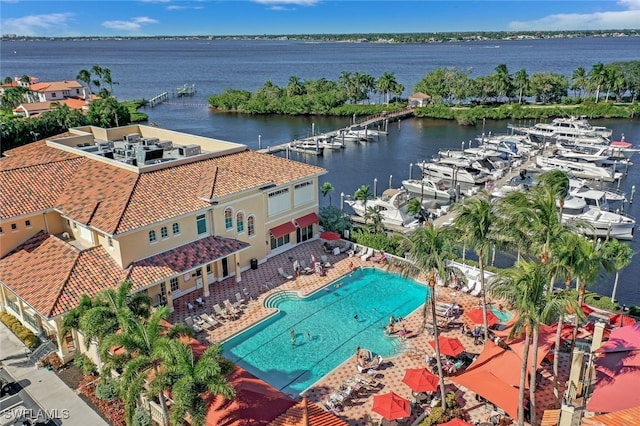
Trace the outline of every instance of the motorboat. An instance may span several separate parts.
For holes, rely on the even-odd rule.
[[[609,210],[611,203],[626,201],[626,195],[616,190],[592,188],[585,181],[577,179],[570,179],[569,188],[569,194],[583,198],[587,201],[587,204],[596,206],[604,210]]]
[[[384,224],[396,226],[410,227],[417,226],[418,222],[415,217],[407,212],[410,195],[406,189],[401,188],[399,189],[389,188],[383,192],[381,196],[371,200],[362,200],[346,199],[345,201],[354,211],[359,217],[365,217],[370,208],[376,210],[380,215]]]
[[[449,157],[439,159],[432,162],[425,161],[416,163],[421,169],[424,176],[436,181],[446,180],[455,183],[459,182],[473,184],[482,184],[488,181],[497,179],[500,175],[499,173],[493,174],[488,170],[476,161],[472,161],[464,157]]]
[[[546,142],[550,140],[557,140],[575,142],[581,142],[599,144],[608,144],[612,130],[601,126],[593,126],[583,117],[569,117],[567,118],[559,118],[553,119],[551,123],[537,123],[533,126],[508,126],[513,130],[518,133],[530,135],[533,140],[540,142]]]
[[[608,145],[597,145],[578,143],[576,143],[557,141],[556,146],[559,152],[573,151],[588,154],[606,156],[613,160],[622,161],[628,161],[635,153],[640,152],[640,149],[634,148],[632,144],[622,145],[627,143],[621,142],[613,142]]]
[[[451,189],[447,189],[443,183],[439,183],[428,178],[424,178],[422,179],[413,179],[403,180],[402,183],[403,187],[412,194],[424,200],[433,200],[445,202],[451,201],[455,196],[455,192]]]
[[[350,133],[368,140],[374,140],[385,134],[385,133],[378,130],[372,129],[358,125],[349,128],[348,130]]]
[[[526,173],[523,169],[519,175],[514,176],[510,179],[503,185],[499,187],[495,188],[491,191],[491,196],[498,198],[504,197],[510,193],[518,191],[528,191],[534,184],[535,178],[531,175]]]
[[[290,142],[288,148],[289,150],[306,154],[310,154],[319,156],[323,155],[324,151],[324,147],[320,146],[319,142],[315,140],[305,139]]]
[[[361,135],[357,132],[346,129],[342,129],[334,136],[337,140],[347,142],[366,142],[370,139]]]
[[[576,224],[585,223],[590,225],[593,229],[583,227],[579,227],[580,232],[586,235],[594,236],[600,238],[605,238],[609,237],[624,240],[631,240],[633,239],[636,222],[634,218],[623,214],[603,210],[598,207],[588,204],[585,198],[569,195],[564,201],[562,212],[562,219],[564,223],[572,223]]]
[[[540,151],[540,146],[529,139],[528,135],[492,135],[491,132],[488,136],[483,133],[483,134],[475,139],[479,142],[479,147],[484,147],[511,152],[515,156],[527,157],[530,156],[535,155]]]
[[[594,164],[586,162],[577,162],[555,157],[536,156],[536,165],[541,169],[545,171],[554,170],[560,170],[571,174],[576,177],[580,178],[604,181],[605,182],[611,182],[622,177],[622,173],[616,172],[611,167],[599,167]]]
[[[341,150],[345,148],[345,144],[331,136],[317,136],[312,139],[317,142],[318,146],[332,150]]]
[[[590,163],[600,167],[611,167],[615,170],[622,170],[634,164],[628,159],[611,158],[607,151],[607,147],[579,147],[577,146],[571,149],[563,148],[558,148],[555,155],[559,158],[571,161]]]

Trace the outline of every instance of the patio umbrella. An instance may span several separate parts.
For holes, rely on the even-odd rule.
[[[621,314],[614,314],[616,315],[611,315],[609,318],[609,322],[612,326],[617,327],[624,327],[630,325],[632,325],[636,323],[635,319],[629,316]]]
[[[320,233],[320,238],[329,241],[333,241],[338,240],[342,237],[339,233],[331,231],[328,231]]]
[[[472,424],[458,418],[455,418],[450,421],[446,423],[440,424],[440,426],[473,426]]]
[[[482,309],[476,308],[466,313],[467,317],[475,324],[483,324],[483,314]],[[491,310],[487,310],[487,325],[490,326],[497,324],[500,320]]]
[[[437,390],[440,379],[425,368],[419,368],[417,369],[407,369],[403,378],[402,381],[410,387],[414,392],[433,392]]]
[[[374,395],[373,405],[372,410],[388,420],[395,420],[401,418],[408,417],[410,413],[410,401],[399,396],[393,392],[381,395]]]
[[[466,350],[458,338],[451,338],[444,336],[439,336],[438,338],[440,349],[440,354],[456,357]],[[435,340],[430,341],[430,345],[435,349]]]

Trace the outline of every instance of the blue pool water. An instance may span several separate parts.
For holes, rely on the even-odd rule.
[[[491,310],[498,318],[499,318],[501,323],[505,324],[507,323],[512,319],[513,315],[512,313],[506,310],[505,310],[501,312],[497,307],[493,306],[492,305]]]
[[[286,393],[297,395],[334,369],[355,353],[358,345],[384,357],[397,353],[401,343],[398,338],[391,338],[383,336],[383,329],[392,313],[396,318],[405,317],[425,302],[428,290],[425,286],[397,275],[371,268],[359,270],[332,283],[305,299],[289,292],[276,293],[264,302],[268,306],[277,307],[281,312],[223,343],[224,356],[256,376]],[[295,345],[291,341],[290,328],[295,332]],[[311,338],[306,338],[307,331]]]

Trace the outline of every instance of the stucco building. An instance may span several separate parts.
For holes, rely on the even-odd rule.
[[[62,337],[60,330],[62,316],[76,306],[81,294],[94,295],[108,287],[114,288],[127,279],[133,283],[133,291],[147,293],[156,304],[164,304],[172,308],[175,297],[196,291],[208,297],[209,285],[231,277],[241,282],[241,272],[318,235],[318,177],[327,172],[322,168],[250,150],[244,145],[147,126],[135,125],[108,129],[89,127],[70,129],[67,133],[8,151],[0,161],[0,183],[2,190],[0,209],[0,309],[16,316],[37,334],[47,336],[57,344],[59,356],[68,360],[82,345],[82,336],[75,333]]]

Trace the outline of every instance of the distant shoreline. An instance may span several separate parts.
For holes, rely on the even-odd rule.
[[[348,42],[355,43],[431,43],[454,42],[466,42],[496,40],[505,41],[568,38],[640,37],[640,30],[624,30],[540,31],[523,31],[514,32],[506,31],[484,32],[393,33],[320,34],[241,35],[230,35],[160,36],[87,36],[65,37],[36,37],[12,34],[3,34],[0,41],[40,41],[131,40],[207,40],[276,41]]]

